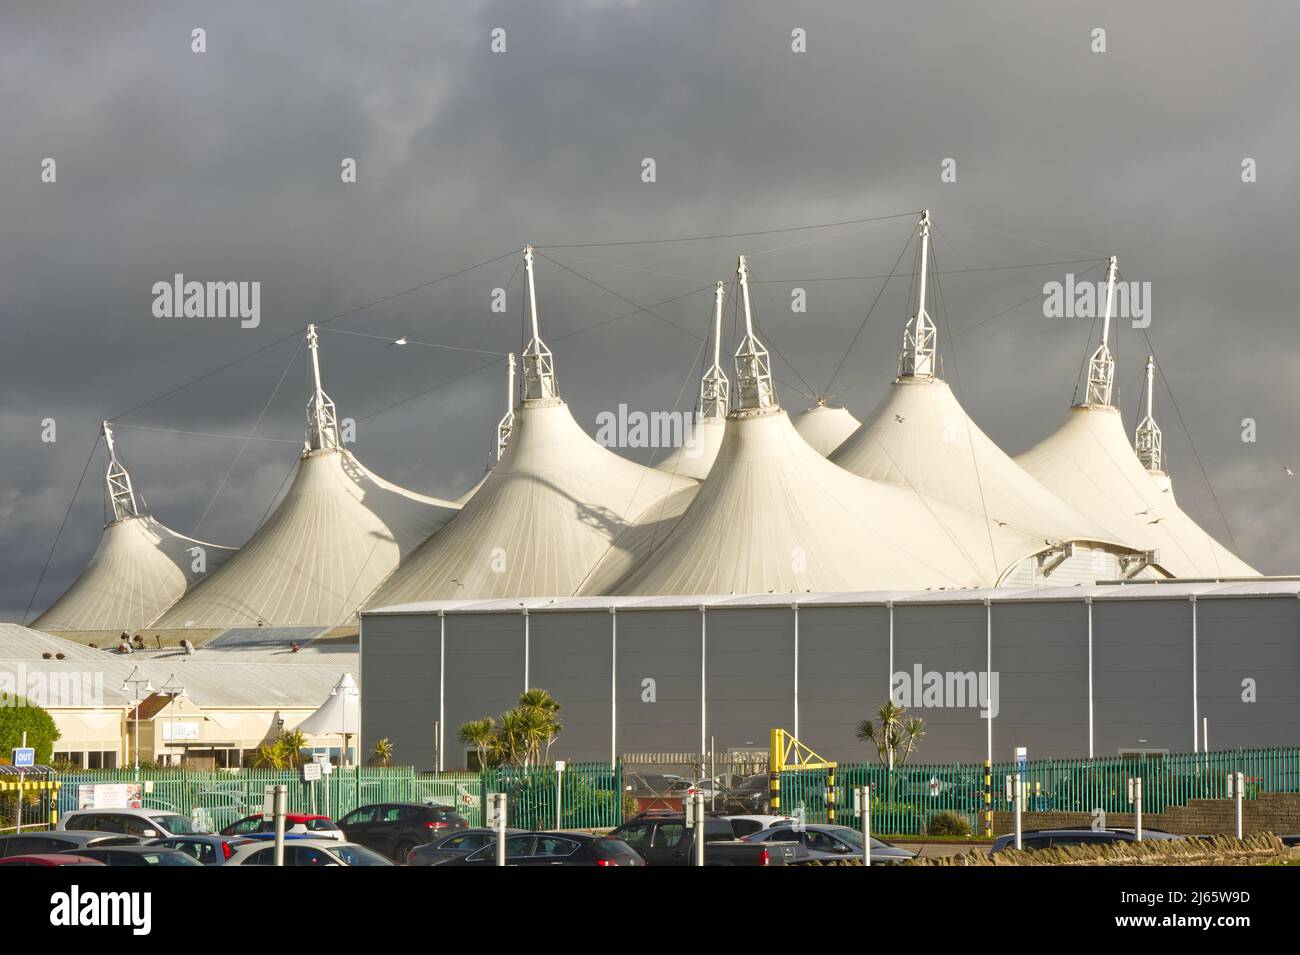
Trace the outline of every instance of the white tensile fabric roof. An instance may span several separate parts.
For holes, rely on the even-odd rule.
[[[204,575],[192,569],[197,556],[189,549],[200,547],[206,572],[213,572],[235,553],[234,549],[198,541],[176,533],[147,513],[113,521],[105,527],[98,546],[82,573],[59,599],[33,622],[32,627],[49,630],[133,630],[146,627]]]
[[[351,618],[379,583],[423,540],[457,511],[452,503],[402,489],[371,473],[346,449],[327,449],[303,453],[288,493],[267,521],[230,561],[195,587],[152,625],[161,628],[263,625],[274,626],[341,624]]]
[[[831,455],[831,461],[865,478],[906,487],[1019,530],[1040,539],[1085,540],[1115,543],[1122,541],[1060,499],[1011,459],[971,420],[945,381],[930,377],[904,377],[896,380],[860,429]]]
[[[612,545],[648,507],[675,490],[693,485],[694,481],[633,463],[598,444],[582,430],[561,398],[534,398],[519,404],[505,453],[482,486],[448,524],[411,555],[366,605],[371,606],[440,598],[569,595],[575,592]]]
[[[824,456],[830,456],[859,427],[860,422],[845,408],[819,404],[795,416],[793,420],[794,427],[807,443]]]
[[[904,489],[859,478],[822,457],[799,436],[783,410],[734,411],[714,467],[683,515],[648,559],[636,566],[612,590],[620,594],[679,594],[829,591],[892,588],[960,587],[995,584],[1002,569],[1041,549],[1045,542]]]
[[[694,430],[691,442],[675,449],[665,458],[654,465],[655,469],[674,475],[701,481],[708,475],[722,443],[726,421],[722,418],[701,419],[697,418],[694,423]]]
[[[1176,577],[1252,576],[1259,573],[1208,535],[1177,506],[1167,482],[1151,475],[1143,468],[1127,438],[1118,409],[1100,405],[1079,405],[1072,407],[1062,428],[1015,460],[1062,499],[1103,527],[1115,538],[1138,547],[1158,550],[1158,564]]]

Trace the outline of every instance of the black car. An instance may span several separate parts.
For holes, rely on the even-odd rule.
[[[436,837],[433,841],[425,845],[417,846],[410,850],[405,861],[408,866],[425,866],[441,864],[449,860],[463,857],[489,844],[494,844],[497,831],[489,828],[467,828]],[[526,830],[518,829],[507,829],[506,834],[508,839],[514,836],[526,834]]]
[[[348,841],[362,845],[399,862],[404,862],[411,850],[418,846],[427,844],[437,837],[449,831],[469,828],[468,820],[452,807],[409,803],[378,803],[357,808],[340,819],[338,824]]]
[[[96,846],[139,845],[138,837],[94,831],[70,831],[53,830],[0,836],[0,858],[17,855],[58,853]]]
[[[186,853],[177,850],[136,844],[138,845],[79,848],[68,850],[68,854],[97,860],[109,866],[189,866],[202,867],[202,863]]]
[[[1026,831],[1022,832],[1022,846],[1024,850],[1037,850],[1056,847],[1087,845],[1102,845],[1136,841],[1136,832],[1131,829],[1052,829]],[[990,855],[1014,848],[1015,834],[1007,834],[997,837],[990,850]],[[1143,838],[1149,841],[1178,840],[1184,837],[1157,830],[1144,829]]]
[[[644,866],[646,862],[623,841],[605,836],[568,832],[534,832],[508,837],[506,841],[506,864],[513,866],[597,866],[601,867]],[[442,862],[442,866],[492,866],[496,864],[497,847],[494,841],[468,854]]]

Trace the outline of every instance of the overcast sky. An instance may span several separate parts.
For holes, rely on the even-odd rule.
[[[308,361],[296,331],[334,317],[321,337],[325,382],[343,417],[358,418],[357,454],[377,473],[418,490],[454,498],[480,475],[505,401],[503,352],[520,348],[520,247],[538,244],[538,306],[564,395],[589,431],[601,410],[688,408],[693,400],[716,279],[733,277],[737,252],[752,254],[757,318],[775,354],[781,402],[795,412],[826,391],[862,418],[882,396],[895,370],[910,281],[850,277],[888,274],[926,206],[935,220],[946,372],[973,418],[1012,454],[1038,442],[1062,422],[1094,329],[1089,320],[1045,318],[1041,287],[1117,254],[1124,278],[1152,283],[1151,339],[1164,375],[1157,405],[1178,500],[1208,530],[1265,573],[1300,572],[1300,537],[1293,533],[1300,469],[1295,305],[1300,10],[1295,4],[1089,3],[1067,12],[1034,2],[824,4],[558,1],[554,3],[5,4],[0,22],[0,316],[0,619],[22,616],[66,512],[67,522],[31,612],[45,608],[86,564],[105,519],[101,446],[69,511],[102,418],[117,419],[120,451],[155,514],[176,530],[228,545],[245,541],[276,497],[301,445]],[[261,282],[261,322],[154,317],[152,286],[178,272],[193,280]],[[1117,379],[1127,429],[1136,424],[1145,338],[1120,324]],[[557,246],[736,233],[746,237],[638,245]],[[261,348],[257,355],[150,404],[140,405]],[[397,294],[499,255],[499,261],[409,293]],[[882,284],[886,290],[852,351],[845,354]],[[493,288],[508,286],[506,315],[491,312]],[[792,288],[807,289],[807,313],[791,312]],[[468,350],[386,344],[396,336]],[[357,160],[357,182],[341,182],[343,159]],[[1257,182],[1242,182],[1244,158],[1256,160]],[[955,160],[956,182],[940,181],[943,160]],[[194,28],[206,30],[206,53],[192,51]],[[1094,28],[1105,29],[1106,53],[1092,52]],[[791,50],[794,29],[806,30],[806,53]],[[44,159],[55,159],[56,182],[41,181]],[[42,441],[43,420],[55,419],[57,441]],[[643,159],[654,159],[656,182],[642,182]],[[1245,418],[1256,421],[1257,441],[1241,440]],[[774,232],[886,216],[879,222]],[[505,52],[490,49],[495,28],[505,31]]]

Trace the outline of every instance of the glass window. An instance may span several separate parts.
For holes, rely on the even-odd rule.
[[[292,866],[326,866],[338,863],[319,849],[313,847],[287,845],[286,850],[285,864]]]
[[[506,841],[506,853],[508,857],[527,857],[532,853],[533,841],[534,837],[530,835],[510,837]]]
[[[539,836],[532,856],[563,857],[571,855],[578,850],[578,844],[568,839],[546,836]]]
[[[804,845],[811,850],[823,852],[834,852],[839,844],[836,839],[824,833],[810,830],[803,833]]]
[[[360,807],[345,815],[339,822],[343,825],[352,826],[370,823],[374,821],[378,807],[372,805]]]
[[[344,863],[349,866],[388,866],[394,863],[375,852],[358,845],[345,844],[335,848],[331,851]]]
[[[265,847],[257,850],[249,855],[242,865],[270,866],[274,865],[274,847]]]
[[[633,822],[620,829],[616,837],[626,843],[634,849],[639,851],[649,847],[651,835],[653,831],[653,824],[649,822]]]
[[[661,823],[658,827],[654,839],[654,848],[672,848],[682,842],[686,831],[683,823]]]
[[[324,819],[308,819],[305,824],[305,828],[310,831],[335,831],[339,828],[332,820]]]

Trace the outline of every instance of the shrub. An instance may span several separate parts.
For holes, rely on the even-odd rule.
[[[950,811],[943,811],[933,816],[929,821],[927,829],[928,834],[934,836],[969,836],[971,832],[970,824],[965,817]]]

